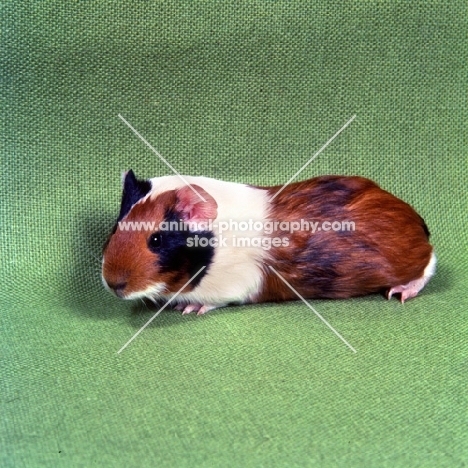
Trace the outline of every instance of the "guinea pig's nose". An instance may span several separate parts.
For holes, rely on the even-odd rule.
[[[116,295],[120,298],[122,298],[124,297],[124,293],[123,292],[127,284],[126,282],[114,283],[109,283],[108,281],[108,284],[109,288],[113,290]]]

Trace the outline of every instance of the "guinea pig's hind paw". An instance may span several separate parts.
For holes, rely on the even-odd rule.
[[[394,294],[399,293],[401,294],[400,298],[400,302],[403,304],[406,300],[411,298],[416,297],[420,290],[425,286],[426,282],[423,277],[419,279],[414,280],[404,285],[401,285],[390,288],[387,293],[387,299],[391,299]]]

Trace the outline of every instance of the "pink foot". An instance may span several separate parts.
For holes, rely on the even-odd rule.
[[[202,315],[211,310],[217,307],[212,305],[191,304],[187,304],[189,305],[183,306],[179,309],[177,310],[183,310],[182,314],[184,315],[189,314],[194,311],[196,311],[198,315]]]
[[[416,297],[420,290],[425,286],[426,282],[424,278],[419,278],[421,279],[414,280],[404,285],[395,286],[388,290],[387,295],[387,299],[391,299],[392,295],[396,293],[401,293],[400,300],[402,304],[408,299]]]
[[[194,311],[198,311],[201,306],[198,304],[188,304],[183,307],[183,311],[182,314],[185,315],[189,314]]]
[[[392,295],[396,293],[401,293],[400,300],[402,304],[408,299],[415,297],[423,288],[427,283],[435,271],[436,262],[436,258],[434,254],[432,254],[430,260],[423,273],[422,277],[409,282],[407,284],[395,286],[389,289],[387,293],[387,299],[391,299]]]

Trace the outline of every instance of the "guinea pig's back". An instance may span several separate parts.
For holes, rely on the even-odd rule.
[[[271,218],[289,221],[307,220],[315,223],[315,232],[302,230],[289,234],[289,247],[273,248],[270,254],[281,275],[306,297],[343,298],[378,292],[420,278],[431,261],[432,247],[428,242],[429,232],[423,220],[410,205],[384,190],[368,179],[359,177],[324,176],[287,186],[273,201],[270,214]],[[289,292],[271,276],[266,282],[266,290],[280,289],[279,294],[289,296]],[[269,189],[272,195],[277,192],[277,187]],[[286,234],[277,232],[273,236]]]

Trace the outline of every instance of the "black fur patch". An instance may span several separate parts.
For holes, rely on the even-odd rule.
[[[342,254],[338,252],[331,252],[319,245],[315,245],[313,248],[309,248],[299,254],[302,264],[308,266],[301,273],[301,278],[298,283],[307,290],[311,287],[320,291],[323,297],[331,296],[332,298],[337,286],[336,280],[340,277],[337,271],[337,267],[342,260]]]
[[[304,185],[294,192],[288,195],[289,201],[293,201],[294,205],[300,208],[313,207],[313,215],[318,217],[322,216],[330,218],[336,217],[343,213],[344,208],[352,201],[357,192],[355,188],[347,186],[339,177],[329,176],[331,177],[321,177],[316,183],[312,190],[308,186]]]
[[[422,226],[425,233],[428,239],[429,239],[430,235],[430,232],[427,226],[427,225],[424,220],[421,216],[419,216],[422,223]]]
[[[328,178],[322,177],[317,183],[317,188],[323,192],[323,194],[331,194],[329,193],[339,194],[346,197],[350,197],[354,192],[354,190],[346,185],[340,178],[334,178],[332,177]]]
[[[312,202],[321,215],[332,217],[337,213],[342,212],[343,208],[351,202],[356,193],[356,190],[348,186],[338,179],[330,178],[324,178],[319,181],[313,192],[314,196]]]
[[[150,181],[146,180],[137,180],[132,170],[129,170],[125,177],[120,211],[119,216],[117,222],[121,221],[128,213],[133,205],[146,195],[150,191],[152,187]]]
[[[214,253],[214,247],[209,245],[209,241],[215,237],[212,231],[202,231],[192,232],[188,230],[178,230],[173,230],[161,231],[161,244],[156,253],[160,256],[158,262],[161,272],[178,272],[182,275],[185,271],[191,277],[199,271],[202,266],[206,268],[190,283],[194,286],[197,286],[203,277],[208,271],[213,259]],[[180,216],[172,210],[168,210],[165,217],[167,223],[175,222],[180,223]],[[203,239],[207,239],[203,243],[208,242],[206,246],[195,246],[195,236],[198,236],[198,240]]]

